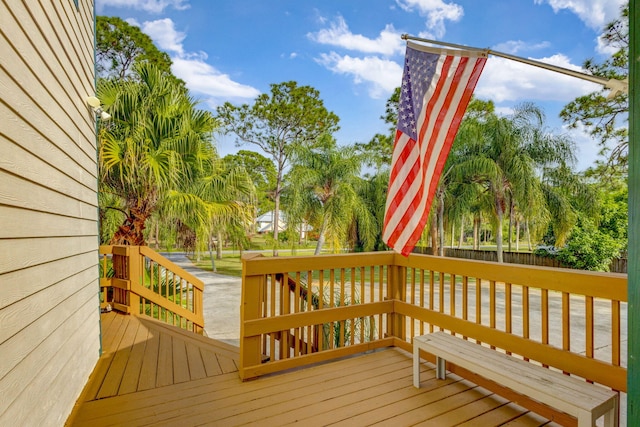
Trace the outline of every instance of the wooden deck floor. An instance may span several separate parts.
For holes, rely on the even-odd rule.
[[[241,425],[279,426],[303,422],[305,427],[331,425],[360,426],[376,424],[396,427],[414,425],[437,426],[553,426],[556,425],[454,375],[445,380],[436,380],[432,364],[423,363],[422,388],[416,389],[412,386],[410,354],[398,349],[389,349],[242,383],[237,374],[238,348],[230,345],[190,334],[152,320],[110,313],[103,316],[103,354],[67,424],[81,426],[132,425],[175,426],[212,425],[230,426]]]

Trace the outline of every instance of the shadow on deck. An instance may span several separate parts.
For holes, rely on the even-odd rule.
[[[446,380],[436,380],[432,364],[422,363],[422,387],[416,390],[412,385],[411,355],[396,347],[290,372],[263,377],[255,381],[241,382],[237,373],[238,348],[221,342],[202,337],[156,321],[133,316],[111,313],[102,315],[103,353],[66,425],[181,425],[243,425],[280,426],[303,421],[306,427],[335,424],[358,426],[375,424],[451,426],[457,425],[494,426],[550,426],[556,425],[453,374]]]

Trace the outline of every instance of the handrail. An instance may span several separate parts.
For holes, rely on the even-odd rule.
[[[240,375],[243,379],[391,345],[412,352],[412,337],[436,330],[446,330],[466,338],[622,391],[626,390],[626,374],[624,349],[621,345],[627,297],[627,279],[625,274],[594,272],[457,259],[414,254],[405,257],[389,252],[325,256],[268,258],[252,254],[243,256],[243,276],[241,310]],[[299,351],[300,346],[318,340],[311,353]],[[306,295],[299,287],[302,282],[306,284]],[[311,304],[314,296],[319,303]]]
[[[99,252],[101,256],[101,308],[109,306],[116,310],[131,314],[148,316],[197,333],[204,333],[203,305],[202,301],[204,288],[203,282],[148,247],[128,246],[101,246]]]

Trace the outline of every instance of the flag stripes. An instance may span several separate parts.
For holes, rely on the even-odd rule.
[[[398,115],[398,127],[396,134],[384,221],[383,239],[390,247],[406,256],[410,253],[420,237],[426,223],[433,198],[448,155],[463,116],[486,61],[486,52],[455,51],[429,48],[408,43]]]

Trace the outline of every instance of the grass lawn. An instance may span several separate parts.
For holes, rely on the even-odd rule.
[[[234,251],[231,253],[223,253],[222,259],[215,259],[216,273],[232,276],[241,277],[242,267],[239,251]],[[289,256],[293,255],[298,256],[309,256],[314,254],[314,248],[307,248],[303,249],[297,249],[293,251],[289,249],[279,249],[279,256]],[[206,254],[201,254],[201,258],[199,262],[196,262],[195,257],[189,256],[197,267],[209,271],[213,271],[210,255]],[[268,257],[272,256],[272,250],[261,250],[260,253],[264,256]]]

